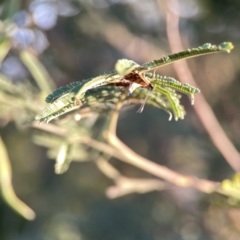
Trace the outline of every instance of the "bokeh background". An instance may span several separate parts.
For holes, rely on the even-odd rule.
[[[117,59],[126,58],[142,63],[158,58],[171,52],[166,32],[166,7],[180,17],[179,29],[185,49],[198,46],[207,42],[218,44],[224,41],[232,41],[235,47],[231,54],[216,54],[188,60],[192,72],[197,83],[213,110],[226,133],[236,147],[240,149],[240,100],[239,96],[240,82],[240,2],[236,0],[179,0],[179,9],[175,8],[174,2],[170,0],[147,0],[143,1],[131,0],[43,0],[18,0],[1,1],[0,13],[2,21],[12,21],[19,27],[17,33],[12,36],[15,46],[19,48],[30,46],[38,53],[38,57],[58,86],[63,86],[70,82],[88,78],[113,69]],[[57,176],[54,172],[54,161],[47,158],[46,148],[35,145],[32,140],[33,130],[1,118],[0,134],[7,147],[13,170],[13,185],[17,195],[36,212],[37,218],[33,221],[28,221],[15,213],[0,199],[0,240],[24,240],[28,239],[41,240],[160,240],[194,240],[223,239],[234,240],[240,239],[240,209],[231,206],[227,198],[216,194],[206,195],[193,189],[174,188],[164,191],[158,191],[140,195],[134,194],[111,200],[106,197],[104,190],[113,183],[103,175],[92,161],[78,163],[73,162],[66,173]],[[233,171],[214,145],[198,119],[188,98],[183,96],[182,100],[187,112],[185,119],[177,122],[173,121],[169,122],[167,112],[147,106],[141,114],[135,114],[139,106],[123,110],[119,120],[118,131],[119,138],[139,154],[179,172],[218,181],[231,177]],[[31,75],[21,62],[16,52],[11,51],[1,65],[1,73],[11,78],[15,83],[23,81],[27,78],[31,80]],[[111,162],[126,176],[144,178],[150,175],[112,158]],[[172,65],[159,69],[159,73],[177,78]]]

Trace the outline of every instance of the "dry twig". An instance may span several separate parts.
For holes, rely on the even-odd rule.
[[[199,118],[212,140],[215,145],[225,158],[234,171],[240,172],[240,157],[239,153],[234,146],[223,130],[211,108],[202,94],[197,95],[197,100],[194,105],[194,108]],[[168,8],[166,8],[167,14],[166,13],[167,33],[170,46],[172,52],[177,52],[183,48],[179,31],[179,16],[174,13]],[[193,76],[187,64],[187,62],[183,60],[184,61],[175,62],[174,67],[180,81],[184,83],[185,81],[194,86],[197,86]],[[175,8],[179,7],[178,6],[178,0],[173,0],[170,4],[175,4]]]

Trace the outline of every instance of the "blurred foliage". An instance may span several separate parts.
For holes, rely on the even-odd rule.
[[[0,173],[0,183],[2,195],[6,202],[8,204],[17,212],[24,217],[29,220],[33,220],[35,217],[35,213],[28,207],[16,197],[11,182],[12,174],[11,167],[7,152],[5,147],[4,144],[0,138],[0,152],[1,156],[0,167],[1,172]]]
[[[239,201],[218,195],[206,196],[193,189],[172,188],[162,192],[155,192],[144,195],[132,195],[114,200],[107,200],[103,191],[112,183],[102,175],[91,160],[95,160],[100,154],[87,146],[76,144],[66,146],[66,136],[58,128],[54,130],[56,135],[28,128],[32,120],[44,108],[43,99],[57,86],[62,86],[74,81],[96,76],[108,69],[113,69],[117,59],[128,58],[140,63],[156,59],[169,52],[165,22],[164,1],[151,0],[138,2],[134,0],[96,0],[86,1],[82,0],[62,1],[47,0],[23,1],[8,0],[1,1],[0,44],[1,73],[0,78],[0,134],[6,146],[12,165],[13,178],[12,182],[17,196],[34,210],[37,216],[36,221],[28,222],[10,210],[5,203],[0,202],[0,239],[110,239],[197,239],[227,239],[236,240],[240,238],[240,218]],[[180,11],[177,11],[171,1],[167,1],[168,7],[181,17],[180,30],[186,49],[201,45],[206,42],[218,43],[231,40],[235,46],[234,52],[226,56],[216,55],[189,60],[190,67],[201,90],[211,105],[221,124],[232,141],[239,148],[240,122],[239,80],[240,50],[240,39],[239,24],[240,6],[239,1],[185,0],[180,2]],[[141,115],[135,113],[137,109],[130,107],[123,109],[118,126],[118,135],[126,144],[139,154],[182,173],[219,181],[232,178],[233,172],[211,142],[191,108],[188,100],[183,96],[183,102],[188,114],[183,122],[168,122],[168,115],[163,111],[146,106]],[[102,140],[101,133],[109,119],[97,118],[95,113],[88,119],[90,113],[87,108],[81,114],[81,122],[77,113],[61,119],[57,122],[58,127],[66,126],[72,130],[67,137],[80,135]],[[54,159],[57,155],[60,164],[62,153],[70,151],[70,160],[77,160],[83,163],[73,162],[67,173],[60,175],[54,175],[54,163],[47,158]],[[126,177],[149,177],[149,174],[111,159],[111,163],[119,169]],[[239,192],[239,175],[231,180],[226,180],[221,187]],[[161,69],[161,74],[176,77],[171,65]],[[69,160],[62,169],[56,164],[55,171],[64,171],[68,168]]]

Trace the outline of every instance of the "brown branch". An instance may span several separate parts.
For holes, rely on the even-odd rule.
[[[132,165],[177,186],[182,187],[192,187],[206,193],[218,192],[222,194],[229,195],[229,194],[220,188],[220,183],[199,178],[190,176],[183,175],[167,168],[167,167],[157,164],[137,154],[120,141],[115,134],[116,133],[108,132],[105,135],[111,145],[101,142],[95,140],[87,137],[76,137],[68,139],[68,143],[76,143],[85,144],[99,151],[115,157],[122,161]],[[146,180],[138,179],[133,179],[124,177],[115,169],[111,166],[108,165],[108,170],[105,165],[105,171],[101,169],[108,177],[112,179],[116,182],[116,186],[112,187],[110,192],[107,191],[108,196],[113,198],[119,196],[133,192],[145,192],[155,190],[160,190],[164,189],[169,186],[162,182],[158,182],[158,183],[151,179],[146,181],[145,185],[141,187],[139,186]],[[57,134],[64,137],[66,133],[65,129],[49,124],[38,125],[35,123],[32,125],[35,127],[51,133]],[[117,116],[114,121],[118,120]],[[127,185],[127,181],[129,182]]]
[[[157,190],[163,190],[170,187],[167,184],[162,181],[155,179],[139,179],[137,178],[135,179],[122,176],[120,172],[115,168],[107,161],[104,158],[100,157],[96,162],[97,165],[100,171],[109,178],[113,180],[115,182],[115,186],[111,186],[106,189],[106,194],[110,199],[115,198],[123,196],[132,193],[136,192],[137,193],[144,193]]]
[[[223,130],[211,108],[202,94],[201,94],[196,97],[197,101],[195,103],[194,108],[199,118],[210,137],[215,145],[224,157],[229,164],[236,172],[240,172],[240,157],[239,153],[234,146]],[[179,17],[168,8],[166,8],[167,14],[166,13],[167,33],[169,42],[172,52],[177,52],[183,49],[183,48],[179,31]],[[188,66],[186,61],[182,61],[174,63],[174,67],[180,81],[184,83],[185,81],[194,86],[197,86],[193,76]],[[179,1],[175,0],[170,3],[178,6],[178,2]]]
[[[109,126],[109,130],[112,134],[116,134],[117,123],[119,115],[119,113],[123,105],[123,102],[126,97],[127,94],[129,90],[128,89],[127,87],[122,94],[120,96],[119,100],[116,104],[115,108],[112,114]]]
[[[86,16],[82,15],[81,19],[78,23],[81,29],[85,34],[98,37],[102,37],[111,45],[115,48],[122,52],[130,58],[140,62],[145,62],[150,60],[148,59],[155,59],[162,55],[166,54],[166,52],[148,41],[134,34],[130,31],[116,18],[114,16],[110,16],[105,13],[101,15],[92,9],[90,8],[86,8],[87,12]],[[139,49],[141,48],[141,51],[137,50]]]
[[[111,146],[105,143],[98,141],[95,140],[91,138],[87,137],[73,137],[68,140],[68,143],[76,143],[85,144],[99,151],[99,152],[103,152],[111,156],[113,156],[117,158],[121,157],[119,152]]]
[[[116,182],[120,177],[121,179],[121,173],[115,168],[106,160],[102,157],[100,157],[96,162],[97,166],[102,173],[109,178],[115,181]]]
[[[48,123],[41,123],[40,125],[39,121],[33,121],[35,122],[30,123],[30,127],[32,127],[36,129],[42,130],[53,134],[56,135],[63,137],[65,137],[66,136],[68,132],[67,129],[65,129],[56,125]]]
[[[166,184],[162,181],[154,179],[137,179],[127,178],[122,176],[118,181],[117,181],[115,186],[112,186],[106,189],[106,195],[111,199],[123,196],[132,193],[139,193],[141,194],[152,191],[159,191],[167,189]]]
[[[105,143],[100,142],[90,138],[82,137],[78,137],[69,139],[69,143],[78,143],[85,144],[99,151],[115,157],[122,161],[132,165],[149,173],[153,175],[161,178],[177,186],[184,187],[193,187],[203,192],[207,193],[211,193],[215,191],[219,191],[220,182],[211,181],[197,178],[197,177],[188,176],[181,174],[169,169],[166,167],[155,163],[139,155],[133,151],[118,139],[116,135],[111,133],[112,132],[108,132],[104,134],[111,145],[111,146]]]
[[[203,192],[207,193],[211,193],[217,191],[220,183],[202,179],[195,177],[183,175],[172,170],[164,166],[155,163],[139,155],[133,151],[129,148],[117,138],[117,136],[112,134],[108,131],[107,138],[110,144],[121,154],[121,158],[118,158],[121,160],[136,167],[163,179],[177,186],[184,187],[193,187]]]

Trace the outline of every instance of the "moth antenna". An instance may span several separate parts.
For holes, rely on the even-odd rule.
[[[143,102],[137,112],[137,113],[141,113],[143,110],[145,106],[147,100],[149,96],[150,91],[149,90]]]

